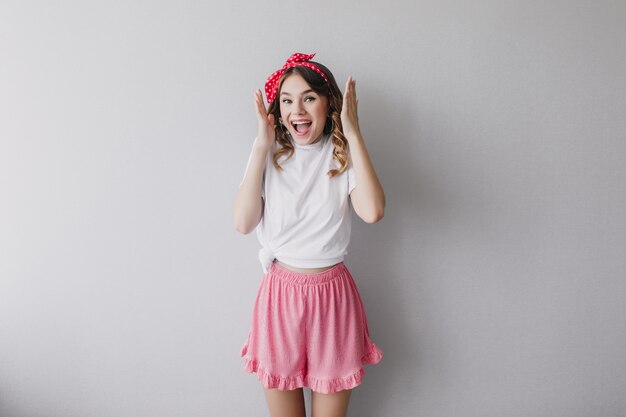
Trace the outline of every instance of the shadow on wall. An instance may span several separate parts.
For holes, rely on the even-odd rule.
[[[423,327],[424,317],[415,317],[415,305],[428,298],[427,292],[418,290],[423,282],[418,263],[419,257],[415,252],[420,243],[420,232],[441,208],[442,200],[426,172],[421,173],[417,161],[418,149],[421,141],[417,101],[398,103],[392,102],[387,89],[376,90],[376,86],[368,85],[367,97],[361,96],[360,102],[367,102],[371,110],[360,108],[361,127],[374,165],[385,191],[386,199],[385,218],[375,225],[365,224],[354,214],[351,244],[346,262],[355,277],[366,308],[371,339],[383,350],[384,357],[378,365],[367,366],[363,384],[354,391],[350,407],[350,415],[369,417],[385,416],[396,409],[398,401],[406,401],[419,395],[418,376],[423,366],[416,342],[424,332]],[[428,303],[424,303],[416,311],[427,309]]]

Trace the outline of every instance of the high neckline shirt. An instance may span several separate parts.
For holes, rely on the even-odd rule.
[[[328,134],[317,142],[306,145],[300,145],[292,141],[295,151],[291,158],[281,157],[279,161],[282,170],[277,170],[273,163],[273,155],[278,145],[276,143],[267,157],[263,176],[262,195],[264,202],[263,218],[255,230],[260,244],[259,259],[265,273],[273,261],[277,260],[296,268],[314,268],[330,266],[343,261],[350,240],[351,226],[351,206],[349,195],[356,185],[352,164],[342,173],[331,178],[327,174],[330,169],[338,168],[339,164],[333,158],[334,145]]]

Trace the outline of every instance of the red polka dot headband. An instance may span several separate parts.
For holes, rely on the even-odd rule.
[[[309,62],[315,55],[315,53],[308,55],[300,53],[295,53],[291,55],[282,68],[273,73],[267,80],[265,84],[265,90],[268,103],[272,103],[273,102],[278,91],[278,85],[281,78],[286,69],[297,66],[305,66],[315,71],[322,76],[325,81],[328,82],[326,75],[316,66]]]

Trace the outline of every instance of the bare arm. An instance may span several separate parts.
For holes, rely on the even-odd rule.
[[[348,140],[352,162],[357,184],[350,195],[353,207],[359,217],[368,223],[376,223],[384,216],[385,202],[384,192],[376,174],[358,125],[357,106],[358,101],[356,97],[355,82],[350,76],[346,84],[342,112],[342,123],[344,130],[344,134]]]
[[[261,220],[263,212],[262,185],[263,173],[265,166],[267,155],[271,148],[274,141],[274,118],[272,114],[268,115],[264,105],[260,90],[255,93],[257,120],[258,118],[258,134],[255,140],[244,179],[237,192],[234,200],[233,209],[234,226],[237,231],[244,234],[247,234],[254,230]]]
[[[267,151],[261,147],[257,146],[256,139],[250,157],[249,164],[244,179],[237,192],[234,200],[233,211],[235,229],[242,234],[247,234],[254,230],[262,218],[263,208],[264,203],[262,197],[262,185],[263,173],[265,166]]]

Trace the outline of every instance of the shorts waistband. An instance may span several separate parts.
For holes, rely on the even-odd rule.
[[[342,261],[329,269],[324,271],[313,273],[305,273],[292,271],[282,266],[276,262],[274,262],[269,266],[268,274],[275,276],[286,282],[301,285],[314,285],[328,282],[343,276],[348,269]]]

